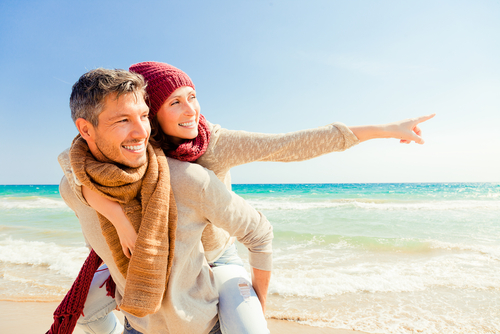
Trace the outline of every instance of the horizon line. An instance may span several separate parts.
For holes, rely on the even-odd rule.
[[[297,184],[306,185],[331,184],[447,184],[454,183],[452,184],[463,183],[496,183],[500,184],[500,181],[442,181],[434,182],[427,181],[423,182],[314,182],[298,183],[300,182],[292,183],[233,183],[230,185],[299,185]],[[59,186],[59,184],[44,184],[0,184],[0,186]]]

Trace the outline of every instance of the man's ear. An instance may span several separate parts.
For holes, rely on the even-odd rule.
[[[92,124],[86,120],[82,118],[78,118],[75,122],[75,124],[80,134],[86,141],[94,139],[93,138],[95,133],[94,128]]]

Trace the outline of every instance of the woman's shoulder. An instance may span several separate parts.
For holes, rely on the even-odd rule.
[[[207,120],[206,122],[209,130],[210,132],[210,141],[209,146],[215,140],[219,137],[222,129],[221,125],[212,123]]]
[[[217,158],[215,154],[215,147],[217,146],[221,133],[223,129],[219,124],[210,123],[207,119],[207,125],[210,132],[210,139],[209,143],[205,152],[197,161],[197,163],[207,168],[212,169],[213,165],[217,163]]]

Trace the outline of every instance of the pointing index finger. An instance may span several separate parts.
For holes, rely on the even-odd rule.
[[[420,123],[424,122],[432,118],[437,114],[434,113],[429,115],[419,117],[418,116],[416,120],[418,125],[419,122]]]

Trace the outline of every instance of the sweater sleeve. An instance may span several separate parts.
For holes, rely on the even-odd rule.
[[[328,153],[343,151],[359,143],[357,137],[343,123],[334,123],[326,126],[293,132],[278,134],[253,133],[244,131],[238,131],[216,128],[214,139],[215,142],[210,145],[212,160],[210,164],[216,169],[216,174],[228,170],[233,167],[255,161],[287,162],[308,160]]]
[[[209,222],[229,232],[231,236],[234,236],[249,249],[249,261],[251,266],[257,269],[271,271],[272,267],[272,248],[273,230],[271,225],[265,216],[251,207],[244,199],[227,189],[223,183],[218,179],[213,172],[206,170],[209,175],[208,181],[202,191],[201,197],[203,205],[202,209]]]
[[[59,190],[61,196],[65,202],[75,213],[78,218],[77,209],[76,211],[75,206],[76,200],[87,206],[90,207],[90,206],[85,199],[82,192],[81,184],[75,176],[71,167],[69,155],[69,149],[67,149],[58,156],[58,161],[64,173],[64,175],[60,183]],[[86,246],[91,249],[90,245],[86,236],[84,232],[83,234]]]
[[[87,206],[90,206],[85,199],[82,192],[82,186],[80,182],[76,177],[72,170],[70,161],[69,152],[69,148],[64,151],[58,156],[58,161],[63,171],[66,178],[66,181],[76,196],[81,202]]]

